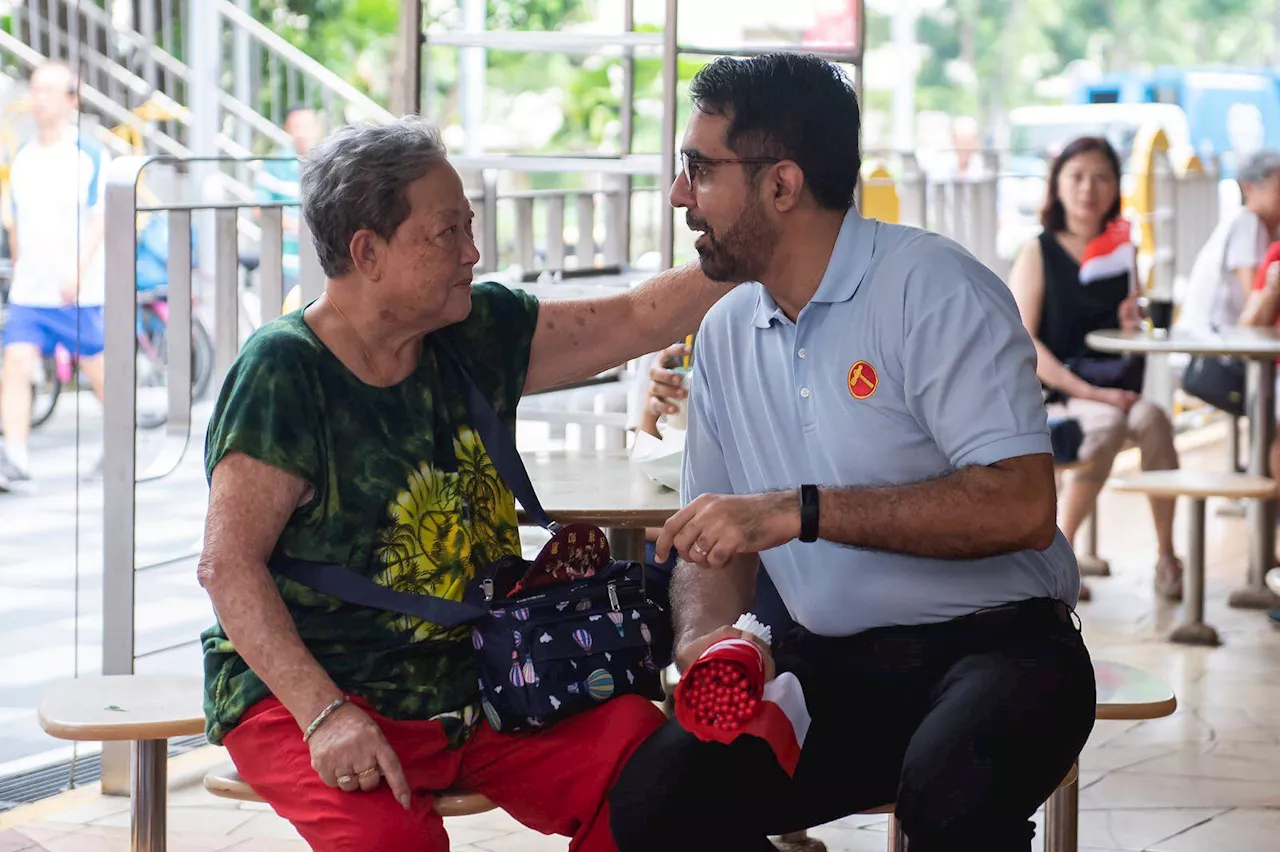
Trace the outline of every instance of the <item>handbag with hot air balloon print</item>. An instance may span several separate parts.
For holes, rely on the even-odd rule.
[[[594,526],[579,524],[560,526],[543,511],[509,431],[505,430],[492,406],[467,375],[468,405],[473,425],[497,472],[530,517],[553,534],[534,561],[508,554],[475,573],[461,601],[400,590],[376,583],[342,566],[302,561],[277,553],[269,564],[276,573],[349,603],[401,613],[450,629],[467,626],[478,665],[480,698],[485,717],[494,729],[507,734],[535,730],[620,695],[635,694],[656,701],[665,698],[659,670],[668,661],[673,639],[669,613],[652,599],[664,597],[658,587],[650,591],[643,562],[612,560],[604,532]]]

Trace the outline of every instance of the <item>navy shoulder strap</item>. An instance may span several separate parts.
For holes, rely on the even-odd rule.
[[[352,604],[409,615],[451,629],[479,618],[487,613],[485,609],[458,601],[432,596],[399,591],[379,584],[343,566],[295,559],[278,552],[269,560],[269,567],[275,572],[315,590]]]
[[[514,438],[503,426],[496,412],[489,401],[479,389],[464,368],[452,345],[443,339],[438,339],[439,347],[450,359],[464,378],[467,386],[469,412],[473,427],[479,435],[499,475],[532,520],[554,533],[559,526],[549,518],[539,501],[517,448]]]

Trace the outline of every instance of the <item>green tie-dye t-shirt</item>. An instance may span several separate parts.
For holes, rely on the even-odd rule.
[[[446,339],[504,422],[514,430],[516,407],[523,388],[537,313],[535,297],[494,284],[474,285],[469,319],[426,336],[418,369],[395,387],[379,388],[361,383],[319,340],[296,311],[255,331],[228,373],[208,429],[205,462],[208,475],[227,453],[240,452],[300,477],[312,485],[315,496],[293,513],[277,546],[293,558],[339,564],[395,589],[459,599],[476,569],[501,556],[520,551],[515,504],[468,420],[464,377],[438,347]],[[394,719],[442,719],[455,739],[474,722],[478,693],[473,651],[464,627],[453,631],[403,615],[346,604],[277,576],[275,581],[306,646],[342,690],[367,699],[381,714]],[[208,739],[217,744],[251,706],[270,695],[266,686],[241,658],[219,624],[203,633]]]

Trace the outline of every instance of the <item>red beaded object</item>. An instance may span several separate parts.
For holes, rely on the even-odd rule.
[[[746,639],[728,639],[711,646],[683,675],[675,690],[675,704],[676,718],[684,728],[703,740],[729,742],[759,713],[764,687],[764,658],[756,644]]]

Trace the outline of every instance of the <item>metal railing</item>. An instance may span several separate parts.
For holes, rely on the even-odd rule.
[[[138,657],[135,642],[135,605],[137,488],[173,473],[190,449],[192,425],[192,350],[193,260],[191,252],[193,217],[212,215],[214,222],[215,263],[213,271],[214,385],[216,389],[240,346],[241,282],[237,220],[241,202],[146,203],[139,190],[143,173],[149,166],[176,163],[171,157],[134,157],[119,158],[109,165],[105,196],[106,252],[104,448],[103,572],[103,673],[130,674]],[[137,308],[137,224],[141,213],[168,216],[167,296],[169,307],[167,335],[167,417],[161,450],[145,471],[139,471],[135,447],[137,424],[137,373],[135,316]],[[283,210],[288,202],[259,206],[262,241],[259,323],[278,315],[283,301]],[[104,747],[102,778],[104,791],[127,790],[129,767],[127,750]],[[313,251],[303,251],[300,282],[304,293],[319,293],[320,281]],[[184,166],[200,162],[200,158],[186,158]]]

